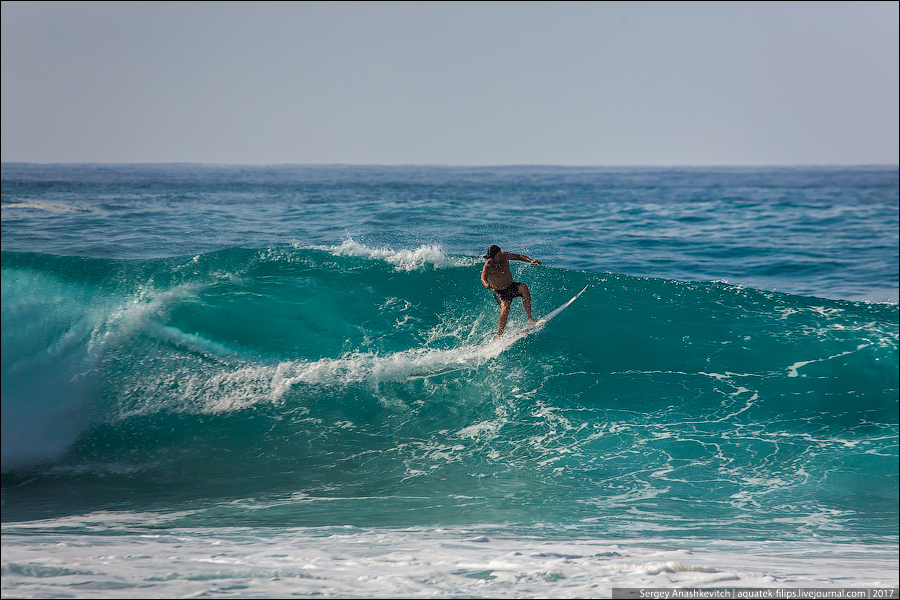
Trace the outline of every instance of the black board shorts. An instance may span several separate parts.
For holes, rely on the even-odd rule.
[[[502,290],[494,290],[493,295],[498,304],[502,304],[502,301],[510,302],[517,297],[522,297],[522,295],[519,291],[520,282],[514,282]]]

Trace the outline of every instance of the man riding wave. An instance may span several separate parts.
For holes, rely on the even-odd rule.
[[[499,246],[491,245],[486,255],[483,257],[486,261],[481,274],[481,282],[488,289],[493,290],[495,299],[501,307],[501,312],[498,323],[498,337],[503,333],[511,307],[512,299],[521,296],[529,323],[533,323],[530,291],[526,284],[514,281],[509,265],[509,260],[516,260],[541,265],[540,261],[532,259],[524,255],[502,252]]]

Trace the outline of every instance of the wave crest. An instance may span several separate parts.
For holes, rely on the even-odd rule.
[[[361,257],[386,262],[392,265],[399,271],[412,271],[421,269],[429,265],[435,268],[446,268],[470,266],[474,264],[473,259],[455,258],[447,256],[440,245],[423,245],[412,250],[406,249],[395,250],[390,248],[373,248],[349,238],[337,246],[315,247],[315,249],[323,250],[338,256],[350,256]]]

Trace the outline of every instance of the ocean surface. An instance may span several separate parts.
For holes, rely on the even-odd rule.
[[[615,586],[761,587],[897,587],[898,571],[898,168],[652,168],[119,165],[2,164],[2,593],[4,597],[336,596],[341,597],[608,597]],[[478,278],[489,244],[540,260],[541,266],[512,262],[515,279],[529,285],[538,317],[588,288],[568,309],[527,338],[515,337],[527,322],[517,299],[505,336],[494,342],[499,308]]]

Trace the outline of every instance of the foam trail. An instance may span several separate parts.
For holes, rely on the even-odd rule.
[[[469,345],[449,350],[420,348],[393,353],[385,356],[369,353],[358,353],[339,359],[324,359],[311,363],[286,362],[278,365],[273,381],[273,399],[279,399],[292,387],[299,384],[343,386],[366,382],[376,385],[383,382],[435,376],[466,368],[476,368],[485,362],[497,356],[515,340],[510,338],[508,342],[482,345]]]

